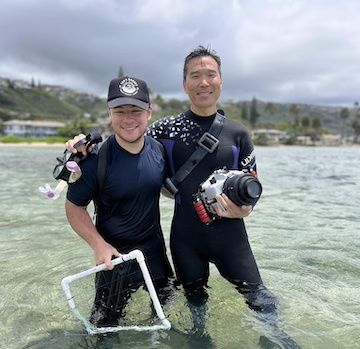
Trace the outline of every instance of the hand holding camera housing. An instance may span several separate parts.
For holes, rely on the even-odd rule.
[[[230,199],[234,203],[239,206],[244,205],[250,205],[254,206],[259,199],[262,192],[262,187],[254,171],[250,169],[236,170],[230,170],[223,168],[214,171],[207,179],[207,180],[200,184],[198,192],[193,196],[194,206],[201,220],[207,224],[217,217],[215,206],[215,202],[219,203],[220,207],[225,211],[225,208],[217,201],[216,196],[225,193]]]

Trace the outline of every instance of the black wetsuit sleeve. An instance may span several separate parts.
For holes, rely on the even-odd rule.
[[[96,179],[97,163],[97,155],[91,154],[86,158],[79,163],[79,165],[82,171],[82,176],[74,183],[69,185],[67,193],[67,199],[74,204],[78,206],[87,206],[94,197],[96,193],[97,187]]]
[[[252,141],[250,133],[248,130],[243,130],[243,132],[241,132],[240,148],[239,163],[238,165],[240,170],[243,169],[250,168],[256,171],[256,160],[253,142]]]

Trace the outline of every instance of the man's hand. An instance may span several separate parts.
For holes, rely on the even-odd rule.
[[[216,212],[219,217],[230,218],[236,218],[241,219],[246,217],[249,216],[252,211],[253,210],[251,205],[247,206],[246,205],[238,206],[233,202],[230,200],[226,194],[222,193],[221,195],[217,195],[216,198],[219,201],[215,204],[215,208]],[[225,211],[220,207],[219,203],[225,208]]]
[[[69,140],[65,143],[66,149],[70,151],[75,154],[79,152],[80,152],[85,156],[87,155],[87,151],[86,146],[87,145],[83,144],[77,149],[74,148],[74,146],[77,142],[86,137],[86,135],[82,134],[76,135],[73,139]]]
[[[106,266],[108,270],[111,270],[115,267],[110,263],[114,256],[116,258],[121,256],[121,253],[114,247],[103,240],[103,242],[99,243],[95,246],[93,246],[94,254],[95,261],[97,265],[105,263]]]

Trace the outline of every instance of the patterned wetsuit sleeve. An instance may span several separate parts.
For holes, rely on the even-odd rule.
[[[167,126],[169,122],[170,117],[166,117],[155,121],[148,126],[145,134],[146,136],[150,136],[155,139],[158,139],[163,137],[164,135],[165,126]]]

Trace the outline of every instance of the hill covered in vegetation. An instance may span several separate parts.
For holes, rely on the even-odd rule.
[[[36,85],[32,82],[0,78],[0,122],[15,119],[59,121],[65,122],[81,118],[88,118],[92,123],[107,116],[106,99],[60,86]],[[341,133],[344,126],[344,120],[340,117],[342,107],[335,107],[299,104],[286,104],[282,103],[258,101],[255,98],[251,101],[220,101],[218,107],[224,110],[226,117],[242,122],[251,128],[267,128],[294,123],[298,120],[305,117],[311,120],[318,117],[326,133]],[[165,100],[159,95],[152,93],[152,99],[154,107],[153,119],[176,114],[185,110],[189,107],[189,101],[182,101],[175,99]],[[255,112],[256,120],[252,119]],[[353,110],[349,110],[350,116]]]

